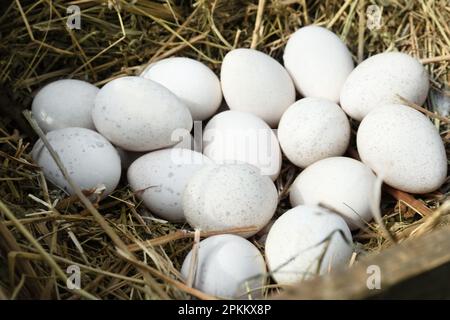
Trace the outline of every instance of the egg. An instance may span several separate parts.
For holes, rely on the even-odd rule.
[[[398,95],[416,104],[421,105],[424,103],[427,97],[429,86],[429,78],[427,72],[421,63],[416,59],[404,53],[396,52],[388,52],[375,55],[367,59],[357,66],[344,83],[340,97],[340,103],[345,112],[351,117],[360,121],[372,110],[385,104],[389,104],[402,103]]]
[[[270,176],[274,180],[278,177],[281,166],[281,152],[277,137],[269,126],[262,120],[253,114],[237,111],[225,111],[214,116],[206,125],[203,132],[203,153],[218,164],[229,163],[234,162],[238,163],[243,162],[254,165],[261,170],[261,174]]]
[[[285,67],[289,73],[293,80],[296,88],[304,97],[314,97],[328,99],[338,104],[341,89],[346,79],[354,67],[351,54],[346,46],[337,35],[323,27],[315,26],[307,26],[301,28],[291,35],[286,45],[283,57]]]
[[[115,145],[130,151],[149,151],[175,145],[179,140],[173,140],[172,134],[178,129],[183,129],[190,131],[192,127],[192,118],[188,109],[173,93],[163,86],[151,80],[130,76],[112,80],[100,89],[95,100],[95,104],[92,114],[95,125],[98,131]]]
[[[320,207],[300,205],[286,212],[276,220],[270,230],[266,240],[265,253],[269,271],[276,282],[283,285],[292,285],[303,280],[310,279],[318,275],[322,275],[348,264],[352,254],[351,233],[345,221],[339,216]]]
[[[342,155],[346,150],[348,146],[350,138],[350,126],[347,118],[345,114],[339,106],[333,102],[322,98],[303,98],[288,108],[281,118],[278,130],[278,137],[281,148],[288,159],[297,166],[304,168],[319,160],[330,157]]]
[[[232,299],[238,299],[262,296],[262,288],[265,282],[265,278],[266,268],[264,260],[260,252],[252,243],[241,237],[229,234],[212,236],[204,240],[199,243],[197,261],[194,280],[193,287],[207,294],[223,298]],[[182,265],[181,274],[186,281],[189,276],[193,254],[191,250],[186,257]]]
[[[151,64],[142,72],[141,77],[152,80],[164,86],[176,95],[190,110],[193,120],[204,120],[210,117],[216,112],[220,105],[222,100],[222,94],[220,82],[217,76],[207,66],[200,62],[193,59],[181,57],[174,57],[163,59]]]
[[[254,231],[242,234],[242,236],[248,237],[258,232],[270,221],[277,207],[278,197],[277,189],[271,179],[261,175],[256,167],[248,164],[232,164],[228,165],[213,165],[202,168],[191,177],[185,189],[183,197],[183,208],[187,222],[194,228],[198,228],[204,231],[220,231],[228,229],[251,227],[255,227]]]
[[[182,149],[188,149],[193,151],[197,151],[201,152],[198,145],[191,134],[186,130],[179,129],[174,131],[171,138],[175,141],[180,141],[173,145],[165,149],[175,148]],[[119,147],[116,147],[120,157],[122,166],[122,169],[128,169],[131,164],[138,158],[144,155],[149,152],[138,152],[128,151],[123,149]]]
[[[97,87],[87,82],[79,80],[65,79],[52,82],[40,89],[34,98],[32,104],[32,114],[40,127],[45,132],[70,127],[81,127],[89,129],[95,129],[91,114],[94,107],[95,98],[99,90]]]
[[[90,129],[73,127],[69,128],[58,129],[47,133],[46,137],[50,144],[58,155],[73,181],[83,190],[87,190],[94,189],[103,185],[105,186],[104,196],[110,194],[116,187],[119,181],[121,173],[121,164],[119,156],[115,148],[102,136],[98,133]],[[34,146],[31,153],[34,161],[41,167],[46,178],[69,194],[74,194],[74,191],[66,180],[40,138]]]
[[[267,122],[270,126],[275,127],[284,111],[295,101],[295,89],[292,81],[287,72],[280,63],[265,53],[256,50],[240,48],[232,50],[226,54],[223,60],[221,70],[221,81],[223,94],[228,106],[232,110],[252,113]]]
[[[339,213],[344,219],[352,230],[357,229],[365,225],[373,219],[370,207],[371,200],[374,195],[374,187],[376,178],[372,170],[361,162],[350,158],[342,157],[332,157],[318,161],[311,165],[301,172],[290,187],[290,202],[293,207],[300,205],[320,205]]]
[[[407,106],[396,104],[389,104],[377,108],[370,112],[362,121],[357,132],[357,147],[362,161],[380,175],[388,185],[403,191],[422,194],[434,191],[444,183],[447,175],[447,158],[444,145],[437,130],[425,115]]]
[[[148,153],[140,157],[132,163],[127,172],[127,177],[131,188],[151,211],[151,212],[168,221],[179,222],[185,221],[182,204],[182,195],[190,178],[198,171],[205,166],[212,163],[212,161],[200,153],[186,149],[165,149]]]

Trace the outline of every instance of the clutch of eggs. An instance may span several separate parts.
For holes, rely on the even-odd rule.
[[[217,232],[240,228],[251,230],[235,235],[225,234],[212,236],[200,242],[197,263],[192,265],[192,251],[186,257],[180,272],[187,282],[195,267],[194,287],[207,293],[226,298],[241,298],[265,284],[266,265],[260,251],[246,239],[255,235],[265,250],[267,267],[275,281],[281,284],[290,284],[346,266],[353,251],[351,230],[362,228],[373,219],[370,205],[377,175],[394,188],[413,193],[427,193],[438,189],[447,177],[447,155],[439,133],[426,116],[402,103],[401,97],[421,106],[426,101],[429,87],[428,74],[418,60],[404,53],[388,52],[373,55],[355,67],[350,52],[338,36],[323,27],[306,26],[291,35],[285,47],[282,64],[267,54],[254,49],[238,48],[229,51],[224,58],[219,77],[204,64],[191,58],[173,57],[152,63],[137,76],[128,76],[112,80],[100,89],[85,81],[66,79],[53,82],[43,87],[36,95],[32,104],[32,113],[75,184],[84,189],[103,189],[103,198],[114,191],[124,170],[130,188],[152,214],[172,222],[186,222],[194,229]],[[32,158],[42,169],[47,179],[69,194],[75,193],[42,141],[38,140],[32,151]],[[289,188],[289,198],[292,208],[278,217],[275,213],[278,205],[277,179],[282,171],[283,154],[292,164],[302,169]],[[351,131],[349,118],[360,122],[355,142],[362,161],[344,157],[350,143]],[[207,122],[201,135],[191,131],[196,120]],[[222,109],[223,99],[230,110]]]

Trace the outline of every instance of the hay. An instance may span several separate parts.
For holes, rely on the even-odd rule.
[[[379,52],[394,50],[406,52],[422,60],[430,74],[433,88],[438,94],[449,95],[450,31],[450,8],[445,0],[393,1],[288,0],[260,1],[172,1],[72,0],[1,1],[3,8],[0,18],[0,233],[0,298],[109,299],[148,299],[213,298],[186,286],[181,280],[178,270],[185,255],[192,247],[193,235],[189,226],[169,223],[153,218],[124,183],[109,197],[95,206],[100,218],[84,207],[77,197],[68,197],[47,183],[38,167],[33,164],[29,154],[35,136],[22,117],[21,109],[29,107],[34,93],[45,84],[56,79],[70,77],[89,81],[99,86],[117,77],[135,74],[149,63],[173,55],[187,56],[204,62],[218,74],[222,58],[233,47],[255,47],[281,61],[284,46],[290,34],[303,25],[313,23],[328,27],[342,37],[357,61]],[[443,204],[449,190],[449,178],[439,192],[414,198],[392,190],[385,194],[382,204],[383,222],[391,235],[398,241],[413,238],[447,221],[447,212],[430,213]],[[374,222],[355,236],[356,261],[360,255],[376,252],[393,243],[386,239],[379,225]],[[289,209],[286,193],[298,170],[286,161],[277,183],[281,199],[277,215]],[[369,4],[378,4],[383,10],[381,29],[371,31],[366,28],[365,11]],[[71,4],[79,5],[82,10],[81,30],[66,29],[66,7]],[[80,266],[82,273],[82,290],[68,291],[66,268],[71,265]],[[443,115],[434,117],[434,123],[441,133],[449,153],[450,132],[447,118]],[[438,110],[437,99],[429,99],[425,106],[432,116]],[[266,294],[277,292],[276,285],[267,285]]]

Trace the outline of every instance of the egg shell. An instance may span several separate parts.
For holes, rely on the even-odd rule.
[[[292,81],[287,72],[280,63],[265,53],[256,50],[240,48],[232,50],[226,54],[223,60],[221,70],[221,82],[223,94],[228,106],[231,110],[247,112],[251,113],[261,118],[274,128],[277,125],[282,114],[295,100],[295,89]]]
[[[276,220],[270,230],[266,240],[265,253],[268,268],[277,284],[292,285],[300,281],[310,279],[317,275],[322,275],[346,265],[350,260],[352,253],[350,230],[345,222],[340,216],[320,207],[300,205],[286,212]]]
[[[139,77],[122,77],[107,83],[99,92],[95,100],[95,106],[92,113],[94,122],[98,131],[114,144],[126,150],[135,151],[149,151],[171,146],[179,142],[172,136],[177,129],[183,129],[190,131],[192,127],[192,118],[188,109],[173,93],[163,86],[153,81]]]
[[[270,176],[274,180],[278,177],[281,167],[281,152],[277,137],[272,130],[264,121],[252,114],[238,111],[225,111],[214,116],[205,127],[203,132],[203,153],[218,164],[229,163],[234,162],[239,163],[243,162],[251,164],[257,167],[261,170],[261,174]]]
[[[425,102],[428,93],[429,85],[429,80],[428,73],[420,62],[416,59],[404,53],[396,52],[388,52],[375,55],[367,59],[357,66],[349,76],[345,82],[340,95],[340,103],[345,112],[351,117],[360,121],[372,110],[383,105],[401,103],[401,101],[398,95],[416,104],[421,105]]]
[[[95,98],[99,90],[97,87],[87,82],[79,80],[65,79],[52,82],[40,89],[34,98],[32,104],[32,114],[40,127],[45,132],[70,127],[81,127],[89,129],[95,129],[91,114],[94,107]]]
[[[58,155],[73,181],[83,190],[87,190],[97,188],[103,184],[106,188],[103,194],[105,196],[111,193],[116,187],[119,181],[121,173],[121,167],[120,158],[115,148],[102,136],[97,132],[84,128],[62,128],[47,133],[46,137],[50,144]],[[42,169],[46,178],[53,183],[61,188],[69,194],[75,194],[69,183],[65,179],[41,139],[39,139],[34,146],[31,153],[34,160]]]
[[[172,146],[167,148],[171,148],[188,149],[193,151],[202,152],[191,134],[186,130],[181,130],[179,135],[178,133],[179,129],[174,131],[177,133],[172,135],[172,138],[179,142]],[[149,152],[136,152],[125,150],[117,146],[116,149],[119,154],[121,161],[122,169],[128,169],[131,164],[137,159],[142,156]]]
[[[293,80],[296,88],[304,97],[311,97],[324,98],[339,103],[340,91],[346,79],[354,67],[351,54],[345,44],[341,41],[339,37],[332,32],[322,27],[314,26],[307,26],[300,29],[290,36],[286,46],[283,58],[285,67],[289,73]]]
[[[142,199],[146,207],[150,209],[153,213],[166,220],[176,222],[180,222],[185,221],[182,204],[182,195],[190,178],[199,170],[205,166],[213,162],[200,153],[185,149],[166,149],[151,152],[144,155],[132,163],[128,170],[127,175],[128,181],[132,190]]]
[[[366,116],[360,125],[357,134],[357,145],[360,156],[363,162],[374,170],[389,185],[400,190],[412,193],[427,193],[438,189],[445,181],[447,174],[447,158],[444,145],[438,132],[428,118],[419,112],[407,106],[396,104],[392,104],[376,108]]]
[[[253,244],[241,237],[229,234],[212,236],[204,240],[199,243],[197,265],[193,287],[207,294],[223,298],[233,299],[248,298],[249,293],[253,297],[262,295],[261,289],[265,282],[265,278],[266,268],[264,260],[260,252]],[[188,277],[192,259],[192,250],[186,257],[182,266],[181,273],[186,281]]]
[[[332,157],[318,161],[311,165],[301,172],[290,187],[290,202],[293,207],[300,205],[320,205],[339,213],[344,219],[352,230],[354,230],[366,225],[366,223],[371,221],[373,217],[370,207],[371,200],[374,195],[374,188],[376,177],[370,168],[365,165],[361,162],[350,158],[342,157]]]
[[[328,100],[319,98],[304,98],[295,103],[284,113],[279,125],[278,132],[278,138],[282,149],[287,158],[297,166],[304,168],[319,160],[330,157],[342,155],[346,150],[348,146],[350,138],[350,127],[349,122],[345,114],[338,105]]]
[[[181,57],[173,57],[158,61],[150,65],[142,72],[141,77],[152,80],[164,86],[176,95],[189,109],[194,120],[204,120],[212,116],[220,106],[222,99],[222,94],[220,82],[217,76],[207,66],[200,62],[193,59]]]
[[[242,236],[248,237],[258,232],[269,222],[277,207],[278,197],[276,187],[270,178],[261,175],[256,167],[248,164],[233,164],[231,165],[218,165],[206,166],[195,173],[189,181],[183,196],[183,205],[184,213],[188,223],[194,228],[199,228],[204,231],[219,231],[236,228],[255,227],[257,230],[242,234]]]

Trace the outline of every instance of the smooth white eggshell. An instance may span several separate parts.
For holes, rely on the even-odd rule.
[[[280,63],[265,53],[256,50],[240,48],[232,50],[226,54],[222,63],[221,72],[221,81],[223,94],[228,106],[232,110],[247,112],[251,113],[261,118],[273,127],[277,125],[282,114],[295,100],[295,88],[289,75]]]
[[[189,180],[195,173],[206,165],[212,164],[212,161],[200,153],[186,149],[179,149],[167,149],[155,151],[146,154],[134,161],[129,168],[127,174],[128,181],[132,190],[142,199],[145,205],[153,213],[167,220],[177,222],[185,220],[183,212],[182,201],[182,196],[185,188]]]
[[[79,187],[83,190],[87,190],[97,188],[103,184],[106,188],[104,195],[110,194],[116,187],[119,181],[121,173],[121,163],[117,150],[102,136],[97,132],[84,128],[62,128],[47,133],[46,137],[51,145],[58,155],[70,176]],[[42,169],[46,178],[53,183],[61,188],[69,194],[74,194],[73,190],[65,179],[42,141],[38,140],[32,150],[32,158]]]
[[[253,244],[241,237],[229,234],[212,236],[204,240],[199,243],[197,266],[194,280],[193,287],[206,293],[214,296],[231,299],[247,298],[250,294],[254,297],[261,296],[261,289],[265,282],[265,277],[266,269],[265,262],[260,252]],[[182,266],[181,273],[186,281],[188,277],[192,259],[192,250],[186,257]]]
[[[328,157],[339,156],[345,152],[348,146],[350,138],[350,126],[346,115],[338,105],[328,100],[319,98],[304,98],[291,105],[281,118],[278,130],[278,138],[282,149],[287,158],[296,165],[303,168],[317,161]]]
[[[251,164],[257,167],[261,170],[261,174],[270,176],[274,180],[278,177],[281,166],[281,152],[277,137],[272,130],[264,121],[252,114],[238,111],[226,111],[218,114],[213,117],[204,128],[203,139],[203,153],[218,164],[235,162],[238,163],[243,162]]]
[[[357,66],[347,79],[342,89],[340,97],[340,103],[345,112],[351,117],[360,121],[371,111],[376,108],[386,104],[401,103],[398,95],[416,104],[421,105],[425,102],[428,93],[429,85],[429,80],[428,73],[420,62],[407,54],[398,52],[387,52],[375,55],[367,59]]]
[[[171,91],[181,100],[182,100],[189,109],[194,120],[203,120],[208,118],[214,114],[220,106],[222,98],[222,94],[220,82],[217,76],[207,66],[200,62],[193,59],[182,57],[171,57],[151,64],[142,72],[141,77],[152,80],[162,85]]]
[[[427,117],[414,109],[403,105],[394,104],[378,107],[371,112],[362,120],[357,133],[357,147],[362,161],[382,177],[387,184],[400,190],[412,193],[427,193],[438,189],[445,181],[447,174],[447,158],[444,145],[438,132]]]
[[[173,140],[172,135],[176,129],[185,129],[190,132],[192,125],[192,118],[188,109],[173,93],[163,86],[153,81],[139,77],[122,77],[107,83],[98,93],[92,115],[97,130],[114,144],[126,150],[135,151],[149,151],[166,147],[176,144],[180,140]]]
[[[305,206],[301,205],[289,210],[276,220],[270,230],[266,241],[265,254],[269,269],[275,281],[280,284],[292,285],[302,280],[309,279],[317,275],[321,275],[347,264],[350,259],[352,252],[350,231],[344,220],[338,215],[316,206]]]
[[[278,198],[276,187],[269,177],[262,176],[257,168],[248,164],[233,164],[231,165],[218,165],[206,166],[195,173],[189,181],[183,196],[183,205],[184,213],[188,223],[194,228],[199,228],[204,231],[218,231],[235,228],[256,227],[255,231],[246,233],[242,235],[248,237],[256,233],[268,223],[273,215],[277,206]]]
[[[165,149],[171,148],[188,149],[196,152],[199,148],[196,142],[191,134],[186,130],[182,130],[180,131],[176,130],[172,137],[176,141],[180,141],[172,146]],[[120,157],[122,166],[122,169],[128,169],[129,167],[135,160],[149,152],[136,152],[125,150],[119,147],[116,147]]]
[[[99,90],[96,86],[84,81],[69,79],[65,79],[52,82],[41,88],[34,98],[32,104],[32,113],[41,128],[44,132],[70,127],[81,127],[89,129],[95,129],[91,114],[94,107],[95,98]]]
[[[318,161],[311,165],[301,172],[290,187],[290,201],[292,206],[305,205],[321,205],[340,214],[348,224],[351,229],[357,229],[365,225],[373,219],[370,207],[371,200],[374,195],[374,188],[376,177],[370,168],[365,165],[361,162],[350,158],[342,157],[332,157]]]
[[[340,91],[347,77],[354,68],[351,53],[339,37],[332,32],[322,27],[314,26],[307,26],[300,29],[290,36],[286,46],[283,58],[285,66],[292,78],[298,91],[305,97],[315,97],[328,99],[334,102],[339,102]]]

